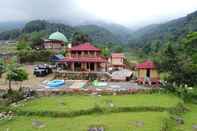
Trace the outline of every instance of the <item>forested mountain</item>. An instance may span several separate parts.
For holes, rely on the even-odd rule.
[[[99,22],[95,22],[94,24],[89,24],[87,23],[83,25],[75,26],[71,26],[63,24],[53,23],[46,21],[38,20],[32,21],[26,24],[25,25],[23,29],[16,29],[8,31],[1,32],[0,35],[0,40],[17,39],[20,35],[28,33],[31,33],[35,31],[40,31],[45,32],[46,36],[53,32],[57,31],[57,30],[65,34],[68,38],[69,39],[71,39],[74,33],[77,32],[81,32],[88,35],[93,42],[98,43],[108,43],[127,44],[129,47],[134,48],[134,47],[141,48],[145,48],[148,52],[152,48],[160,48],[168,42],[176,43],[184,37],[189,33],[192,32],[197,31],[197,11],[196,11],[184,17],[171,21],[161,24],[157,24],[148,26],[140,29],[136,31],[133,31],[123,26],[115,24]]]
[[[19,29],[24,27],[25,23],[26,22],[20,21],[22,22],[17,21],[15,22],[0,22],[0,32],[6,31],[14,29]]]
[[[132,30],[129,28],[122,25],[112,23],[98,22],[94,22],[95,25],[102,27],[113,33],[113,34],[117,36],[118,40],[119,38],[120,40],[123,44],[127,44],[131,35],[133,31],[134,30]]]
[[[130,37],[129,46],[132,47],[145,47],[145,48],[153,46],[161,46],[165,43],[169,42],[177,42],[191,32],[197,31],[197,11],[195,12],[190,14],[185,17],[180,18],[163,24],[152,25],[142,28],[138,30],[133,33],[131,39]]]
[[[0,33],[0,40],[9,40],[16,39],[20,36],[24,34],[26,34],[34,32],[39,32],[41,31],[45,33],[46,34],[46,38],[50,33],[57,31],[59,31],[66,35],[68,38],[69,39],[71,40],[74,33],[76,32],[80,32],[84,34],[87,34],[94,43],[118,43],[116,44],[123,43],[127,43],[129,39],[126,40],[121,37],[117,34],[120,33],[118,29],[116,34],[115,31],[116,33],[115,29],[113,32],[103,27],[95,25],[88,25],[74,26],[74,27],[67,25],[56,23],[52,23],[47,21],[41,20],[35,20],[25,24],[24,28],[10,30],[8,31],[4,31]],[[122,36],[126,36],[128,38],[128,36],[123,33],[122,32]]]
[[[98,43],[107,43],[105,42],[110,43],[108,42],[113,43],[123,43],[120,38],[108,30],[104,28],[94,25],[81,25],[83,26],[79,26],[75,27],[75,29],[83,33],[88,35],[91,39],[93,42]]]

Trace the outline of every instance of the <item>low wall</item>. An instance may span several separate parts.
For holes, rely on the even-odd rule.
[[[160,88],[154,88],[140,89],[130,88],[132,89],[124,90],[114,91],[110,89],[96,90],[95,88],[91,88],[89,89],[75,89],[59,90],[44,90],[36,91],[36,93],[39,97],[44,96],[62,95],[67,95],[65,94],[72,95],[91,95],[89,94],[94,95],[121,95],[142,93],[149,94],[162,91]]]

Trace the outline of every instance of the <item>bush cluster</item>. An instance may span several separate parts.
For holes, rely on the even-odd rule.
[[[15,103],[24,99],[28,97],[35,96],[37,95],[36,92],[28,90],[23,90],[26,88],[22,87],[18,90],[14,90],[10,89],[5,93],[3,94],[0,100],[0,104],[3,106],[9,105],[13,103]]]
[[[168,83],[162,86],[162,87],[164,90],[164,92],[169,93],[171,93],[179,97],[185,102],[190,102],[197,103],[197,89],[195,88],[184,86],[178,86]]]
[[[48,62],[51,55],[52,57],[53,53],[53,52],[49,50],[21,50],[23,51],[19,51],[18,54],[19,59],[21,63],[26,63],[31,62],[29,63],[36,62]]]

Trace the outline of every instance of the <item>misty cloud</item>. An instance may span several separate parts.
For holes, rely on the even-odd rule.
[[[163,1],[155,0],[99,0],[4,0],[0,2],[0,10],[1,14],[0,17],[0,21],[20,21],[37,19],[58,20],[66,21],[72,23],[72,24],[81,23],[85,21],[93,21],[98,20],[128,25],[136,25],[148,23],[159,22],[171,19],[178,17],[183,16],[197,9],[197,0],[167,0]]]
[[[53,19],[70,21],[73,20],[77,20],[77,18],[83,18],[88,17],[77,9],[76,4],[75,6],[74,1],[52,0],[9,0],[5,1],[2,1],[0,5],[0,12],[5,12],[0,15],[0,21],[19,21],[23,20],[42,19]]]

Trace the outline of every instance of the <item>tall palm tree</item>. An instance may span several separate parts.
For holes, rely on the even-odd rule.
[[[17,60],[13,58],[10,62],[11,63],[6,64],[5,69],[6,74],[7,72],[7,78],[6,78],[9,82],[9,90],[13,89],[11,88],[11,84],[13,76],[18,75],[14,72],[17,70],[18,66],[16,61]]]

